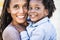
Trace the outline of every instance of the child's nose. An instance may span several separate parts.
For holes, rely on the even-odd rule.
[[[35,12],[35,9],[32,9],[31,12]]]

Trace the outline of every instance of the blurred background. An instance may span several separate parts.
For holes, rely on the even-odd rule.
[[[2,8],[4,1],[5,0],[0,0],[0,20],[1,18],[1,14]],[[2,34],[1,31],[2,33],[1,26],[1,19],[0,22],[0,40],[2,40],[2,36],[1,38]]]
[[[60,40],[60,0],[54,0],[55,6],[56,6],[56,10],[50,20],[51,20],[51,21],[54,25],[56,29],[57,35],[57,40]],[[1,12],[4,1],[5,0],[0,0],[0,16],[1,16]],[[1,19],[0,22],[0,40],[2,40],[1,37]],[[1,18],[2,17],[0,17],[0,18]]]
[[[56,10],[53,15],[51,19],[51,20],[54,25],[56,29],[57,35],[57,40],[60,40],[60,0],[54,0],[56,8]]]

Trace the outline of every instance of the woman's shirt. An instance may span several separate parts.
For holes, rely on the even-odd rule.
[[[5,30],[3,32],[2,36],[3,40],[20,40],[19,32],[10,24],[5,28]]]
[[[21,37],[21,40],[56,40],[56,31],[54,27],[50,21],[48,17],[46,17],[36,23],[30,23],[30,24],[27,28],[26,27],[27,31],[23,31],[20,33]]]

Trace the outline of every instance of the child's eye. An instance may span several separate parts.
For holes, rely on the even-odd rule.
[[[12,7],[18,9],[20,7],[18,5],[14,5],[14,7]]]
[[[35,7],[36,11],[37,10],[41,9],[39,7]]]
[[[29,10],[32,10],[32,7],[29,7]]]

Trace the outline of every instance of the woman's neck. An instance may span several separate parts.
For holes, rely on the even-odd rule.
[[[17,23],[13,21],[10,23],[14,26],[20,26],[27,27],[28,26],[28,22],[26,21],[23,23]]]

